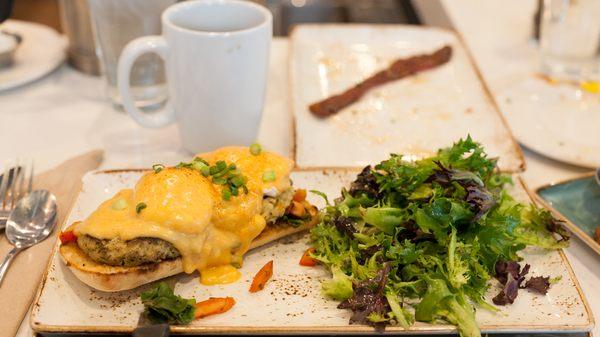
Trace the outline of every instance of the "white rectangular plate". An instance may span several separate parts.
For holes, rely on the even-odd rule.
[[[200,300],[213,296],[233,296],[237,303],[230,312],[194,321],[190,326],[173,326],[172,331],[184,333],[263,333],[324,334],[374,332],[369,326],[348,325],[350,311],[336,309],[337,302],[326,299],[320,294],[320,280],[329,277],[322,267],[302,267],[297,263],[308,245],[308,236],[296,235],[255,250],[246,255],[240,282],[219,286],[204,286],[199,283],[197,275],[177,275],[166,280],[175,287],[175,293]],[[143,308],[138,295],[151,286],[114,294],[95,291],[77,280],[63,264],[55,251],[33,306],[31,323],[34,330],[40,332],[131,332],[135,327]],[[497,314],[482,309],[477,312],[477,320],[484,332],[560,331],[586,331],[592,328],[592,319],[578,284],[562,251],[543,252],[528,248],[524,255],[526,262],[531,264],[531,275],[563,276],[561,280],[552,286],[545,297],[522,291],[513,305],[502,307]],[[138,170],[91,172],[84,177],[82,190],[63,228],[74,221],[83,219],[102,202],[121,189],[133,187],[140,175]],[[332,199],[338,196],[342,187],[348,185],[357,172],[343,170],[295,171],[292,175],[295,186],[323,191]],[[252,294],[247,291],[253,275],[269,260],[274,260],[274,275],[263,291]],[[392,326],[385,331],[396,333],[448,333],[456,331],[451,325],[417,323],[408,330]],[[518,181],[513,194],[523,200],[530,200]],[[320,199],[310,194],[310,200],[320,206],[324,205]],[[498,289],[494,286],[487,297],[489,301]]]
[[[520,150],[479,77],[464,47],[454,33],[440,29],[397,25],[326,25],[300,25],[292,32],[291,67],[292,106],[295,118],[296,137],[296,161],[298,166],[304,168],[327,167],[359,167],[382,160],[392,153],[402,154],[412,158],[428,157],[438,150],[469,134],[476,140],[482,143],[490,155],[500,157],[499,166],[503,171],[517,172],[523,169],[524,163]],[[374,88],[357,102],[336,114],[324,119],[313,116],[308,109],[309,105],[349,88],[378,71],[387,68],[394,60],[419,54],[430,53],[446,44],[453,47],[452,59],[448,63],[437,68]]]

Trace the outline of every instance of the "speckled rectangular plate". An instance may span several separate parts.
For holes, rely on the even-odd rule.
[[[524,167],[523,156],[478,74],[477,70],[463,44],[453,32],[429,27],[394,25],[353,25],[315,24],[296,26],[291,35],[290,69],[292,106],[295,122],[296,138],[296,163],[301,168],[328,167],[361,167],[388,157],[390,153],[397,153],[413,159],[431,156],[441,147],[445,147],[469,134],[484,145],[490,155],[499,157],[499,167],[505,172],[520,172]],[[327,118],[317,118],[308,111],[309,105],[349,88],[376,72],[386,68],[396,59],[433,52],[445,45],[451,45],[453,49],[452,59],[446,64],[431,70],[374,88],[357,102]]]
[[[594,172],[572,179],[543,186],[536,190],[537,196],[540,202],[555,213],[555,215],[565,221],[569,230],[576,235],[591,248],[600,255],[600,243],[594,240],[594,233],[596,228],[600,227],[600,187],[595,180]]]
[[[371,327],[348,324],[350,311],[336,309],[337,303],[322,296],[320,292],[320,281],[328,277],[327,272],[321,267],[302,267],[297,262],[309,244],[307,234],[300,234],[277,241],[248,253],[241,269],[242,277],[238,283],[218,286],[200,285],[197,274],[173,276],[166,281],[175,287],[175,292],[185,297],[201,300],[213,296],[233,296],[237,303],[230,312],[194,321],[189,326],[172,326],[173,333],[202,334],[206,333],[223,334],[330,334],[375,333]],[[32,308],[31,325],[35,331],[48,333],[81,332],[131,332],[136,326],[143,307],[139,299],[140,293],[152,285],[118,293],[105,293],[94,290],[77,280],[62,263],[55,251]],[[523,290],[513,305],[501,307],[497,314],[482,309],[477,312],[477,320],[483,332],[516,332],[589,331],[594,323],[578,283],[562,251],[543,251],[528,248],[524,253],[525,262],[532,264],[530,275],[563,276],[544,297]],[[141,173],[135,170],[101,171],[89,173],[84,177],[82,190],[63,227],[75,221],[83,219],[102,202],[121,189],[133,187]],[[295,186],[323,191],[332,199],[338,196],[342,187],[347,185],[357,175],[352,170],[318,170],[296,171],[291,175]],[[452,333],[456,331],[452,325],[418,323],[407,330],[397,327],[389,327],[386,332],[399,334]],[[274,260],[274,274],[263,291],[252,294],[247,291],[253,276],[268,260]],[[519,179],[512,191],[517,198],[526,201],[530,200]],[[488,302],[498,290],[498,285],[494,283],[487,297]],[[309,200],[322,207],[323,201],[310,194]]]

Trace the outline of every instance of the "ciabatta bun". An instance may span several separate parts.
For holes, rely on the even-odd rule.
[[[64,263],[80,281],[95,289],[107,292],[115,292],[132,289],[157,280],[178,274],[183,272],[183,270],[181,258],[170,260],[166,260],[159,263],[143,265],[134,267],[126,267],[112,266],[96,262],[84,253],[74,241],[66,244],[62,244],[59,249],[60,255]],[[312,227],[317,223],[319,217],[313,217],[311,221],[296,227],[290,225],[282,224],[271,225],[267,226],[259,236],[253,240],[250,249],[256,248],[281,238],[303,231]]]

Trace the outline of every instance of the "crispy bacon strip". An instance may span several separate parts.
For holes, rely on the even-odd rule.
[[[449,46],[445,46],[431,54],[419,55],[404,59],[395,60],[389,68],[378,72],[351,88],[340,94],[332,96],[309,106],[309,110],[315,115],[319,117],[325,117],[337,113],[342,109],[357,101],[368,91],[374,87],[418,73],[444,64],[450,60],[452,53],[452,48]]]

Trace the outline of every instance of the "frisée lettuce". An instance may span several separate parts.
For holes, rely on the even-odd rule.
[[[332,279],[323,283],[324,294],[341,302],[339,308],[352,310],[351,323],[368,324],[380,327],[391,324],[408,327],[415,321],[432,322],[443,320],[455,325],[462,336],[477,337],[481,334],[475,319],[475,307],[498,310],[483,299],[499,261],[520,261],[518,253],[529,244],[553,250],[567,246],[569,236],[560,223],[545,210],[519,203],[508,194],[504,186],[511,183],[511,177],[498,173],[495,160],[487,156],[480,144],[468,137],[447,148],[439,150],[436,156],[412,162],[406,161],[399,155],[394,155],[373,167],[366,167],[348,189],[344,189],[340,197],[323,209],[321,223],[311,230],[311,240],[315,251],[312,256],[332,271]],[[539,280],[533,280],[538,290],[545,285]]]

